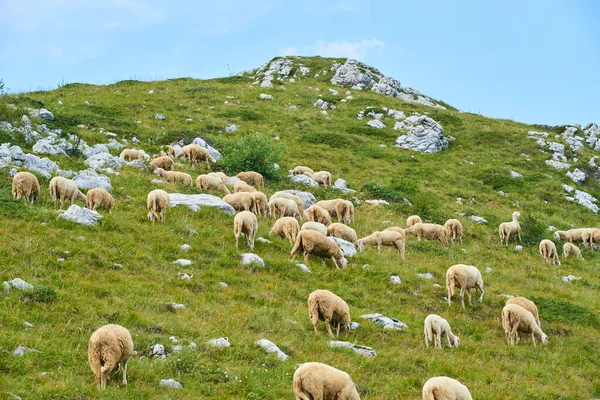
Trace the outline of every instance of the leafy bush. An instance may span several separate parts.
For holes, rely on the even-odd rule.
[[[489,169],[480,171],[475,177],[487,186],[489,186],[495,190],[501,190],[508,191],[521,188],[523,187],[523,179],[516,179],[511,177],[510,172],[507,171]]]
[[[55,290],[51,288],[44,286],[35,286],[31,289],[23,290],[21,297],[22,301],[26,302],[30,302],[49,303],[56,301],[58,296]]]
[[[314,144],[325,144],[331,147],[336,148],[346,148],[346,149],[354,147],[354,142],[347,137],[338,134],[318,132],[311,133],[305,133],[300,136],[300,141],[306,142]]]
[[[386,186],[379,184],[370,182],[362,186],[362,190],[377,198],[378,199],[382,199],[391,202],[398,202],[403,201],[404,197],[403,194]]]
[[[261,173],[265,178],[272,179],[279,179],[279,173],[274,167],[274,163],[278,163],[281,159],[283,149],[280,144],[276,144],[270,136],[259,133],[245,135],[241,140],[220,139],[218,142],[219,147],[223,150],[224,157],[219,162],[228,172],[233,174],[243,171],[253,171]]]
[[[600,328],[600,321],[596,314],[585,308],[578,305],[573,304],[569,302],[553,298],[537,297],[532,296],[531,299],[537,305],[539,312],[546,320],[560,322],[572,325],[592,326],[590,327]]]
[[[524,243],[531,245],[537,245],[541,240],[545,238],[546,233],[546,229],[542,223],[533,216],[529,214],[525,214],[519,221],[522,229],[521,236]]]

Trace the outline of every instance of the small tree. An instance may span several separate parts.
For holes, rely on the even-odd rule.
[[[238,173],[242,171],[253,171],[261,173],[265,178],[272,179],[279,179],[279,172],[275,169],[274,164],[280,162],[283,150],[281,145],[273,140],[270,136],[260,133],[247,134],[240,140],[220,140],[218,144],[221,148],[224,155],[219,163],[230,173]]]
[[[0,94],[4,94],[5,92],[5,84],[1,78],[0,80]]]

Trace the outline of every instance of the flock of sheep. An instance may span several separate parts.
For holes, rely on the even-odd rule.
[[[354,229],[349,226],[354,220],[354,204],[341,198],[320,201],[305,209],[301,197],[285,192],[276,192],[269,198],[258,189],[265,187],[262,174],[250,171],[236,175],[241,181],[235,184],[231,193],[227,186],[228,177],[220,171],[198,176],[195,182],[198,188],[220,192],[224,195],[223,200],[239,212],[234,217],[233,228],[237,250],[239,246],[239,237],[244,234],[248,248],[253,249],[258,227],[258,217],[270,216],[276,218],[270,233],[289,241],[293,246],[290,254],[293,259],[302,252],[307,264],[309,255],[331,260],[336,268],[346,268],[347,261],[338,244],[328,237],[341,238],[353,244],[362,252],[366,246],[375,246],[381,252],[383,246],[395,247],[404,260],[406,235],[415,235],[419,241],[423,239],[438,241],[445,247],[449,243],[462,243],[463,227],[459,220],[450,219],[443,225],[422,222],[420,216],[409,216],[405,228],[394,226],[359,239]],[[121,326],[112,324],[101,327],[91,336],[88,346],[89,365],[103,390],[110,374],[119,367],[123,376],[122,384],[126,385],[127,362],[133,351],[133,342],[129,331]],[[320,399],[335,399],[342,400],[359,399],[359,395],[349,375],[328,365],[313,362],[302,364],[296,371],[293,378],[293,389],[297,400]],[[536,304],[523,297],[509,298],[501,313],[502,322],[508,344],[513,345],[519,341],[519,332],[531,335],[532,343],[548,341],[547,335],[543,334]],[[319,319],[324,321],[328,332],[333,338],[332,325],[338,336],[341,329],[350,327],[350,309],[343,299],[328,290],[316,290],[308,296],[309,317],[316,333]],[[175,157],[186,157],[193,164],[216,162],[205,148],[192,144],[183,147],[178,155],[171,146],[166,154],[156,154],[149,164],[152,170],[168,182],[189,185],[194,184],[189,174],[173,170]],[[73,181],[62,177],[54,177],[48,184],[55,209],[58,201],[62,209],[65,200],[85,202],[86,207],[93,210],[104,209],[110,213],[114,206],[114,198],[105,190],[100,188],[90,189],[85,196]],[[482,275],[476,267],[462,264],[450,266],[446,274],[447,299],[450,306],[456,289],[460,290],[461,305],[465,308],[464,299],[465,293],[471,305],[471,289],[481,291],[480,303],[484,295]],[[469,390],[458,381],[445,377],[435,377],[427,381],[423,387],[423,399],[472,399]],[[442,347],[442,337],[446,337],[449,347],[459,347],[460,339],[451,330],[449,322],[438,315],[430,314],[424,319],[424,338],[426,346],[432,341],[435,347]],[[590,249],[594,241],[600,242],[600,229],[587,228],[554,232],[555,239],[568,239],[563,248],[563,257],[573,254],[582,260],[581,251],[573,243],[582,242]],[[37,178],[29,172],[19,172],[13,178],[12,193],[14,197],[34,202],[41,192]],[[170,200],[168,193],[163,190],[152,190],[147,197],[148,219],[164,223]],[[513,212],[512,221],[498,225],[501,243],[508,243],[510,236],[520,236],[519,212]],[[306,166],[298,166],[292,170],[292,174],[306,174],[322,185],[331,187],[332,174],[324,170],[316,172]],[[540,242],[539,251],[545,263],[560,264],[554,242],[545,239]],[[121,154],[122,159],[143,159],[143,152],[133,149],[125,149]]]

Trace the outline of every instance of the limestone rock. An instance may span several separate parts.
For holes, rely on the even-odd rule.
[[[241,261],[242,265],[258,264],[261,267],[265,267],[265,263],[263,259],[257,255],[252,253],[243,253],[241,257]]]
[[[232,206],[215,196],[207,194],[189,194],[169,193],[170,199],[169,207],[175,207],[179,205],[186,205],[195,212],[201,209],[201,206],[212,207],[227,213],[231,215],[235,215],[235,211]]]
[[[289,357],[289,356],[279,349],[279,347],[272,342],[264,338],[259,340],[255,343],[258,345],[262,348],[268,353],[276,353],[277,357],[282,361],[286,361]]]
[[[88,208],[83,208],[73,203],[66,211],[57,217],[63,219],[70,221],[81,224],[85,226],[95,225],[103,217],[97,211],[86,209]]]
[[[351,257],[355,255],[356,253],[356,249],[354,245],[352,243],[340,238],[335,237],[331,236],[326,237],[332,241],[336,243],[340,248],[342,252],[345,257]]]

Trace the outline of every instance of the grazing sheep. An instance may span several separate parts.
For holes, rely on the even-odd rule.
[[[548,337],[541,329],[536,322],[532,313],[519,305],[515,304],[506,304],[502,311],[502,322],[505,333],[507,339],[507,343],[511,346],[519,342],[519,337],[518,332],[530,334],[532,339],[533,345],[536,346],[535,337],[544,344],[548,343]]]
[[[230,192],[219,177],[217,177],[206,174],[207,175],[199,175],[196,179],[196,186],[201,189],[206,190],[213,190],[218,191],[225,194],[230,194]]]
[[[444,225],[445,230],[446,232],[447,240],[453,243],[462,243],[463,227],[460,221],[456,219],[448,219]]]
[[[551,240],[545,239],[540,242],[539,247],[539,252],[542,257],[545,264],[549,265],[552,261],[554,265],[560,265],[558,254],[555,244]]]
[[[150,167],[153,171],[158,168],[161,168],[167,171],[171,171],[173,169],[174,163],[172,159],[170,157],[166,156],[162,156],[155,158],[149,163]]]
[[[232,193],[225,196],[221,199],[233,207],[236,211],[249,211],[253,210],[254,206],[254,201],[251,193],[243,192],[237,193]]]
[[[407,218],[406,225],[408,229],[417,223],[422,223],[422,222],[421,218],[417,215],[412,215]]]
[[[143,151],[135,149],[124,149],[120,154],[119,158],[122,160],[126,161],[130,161],[138,159],[142,161],[145,157],[144,158],[145,153]]]
[[[313,230],[318,232],[324,235],[326,237],[328,233],[327,228],[324,224],[318,222],[310,221],[306,222],[302,225],[301,230]]]
[[[347,373],[325,364],[314,362],[308,362],[300,365],[295,372],[293,378],[293,388],[296,400],[360,400],[357,390],[351,378]]]
[[[269,210],[271,216],[280,218],[286,216],[298,217],[301,218],[297,205],[294,201],[289,199],[283,198],[276,198],[270,200],[268,204]]]
[[[103,188],[93,188],[87,192],[87,195],[85,203],[86,207],[91,210],[104,209],[108,211],[110,215],[114,207],[115,201],[112,195]]]
[[[54,204],[55,209],[57,205],[57,200],[60,200],[60,207],[62,210],[64,203],[64,199],[70,199],[72,205],[75,200],[86,201],[86,196],[78,189],[77,184],[73,181],[60,176],[55,176],[57,177],[52,178],[49,184],[50,193]]]
[[[240,192],[254,192],[257,190],[243,181],[240,181],[234,184],[234,191],[235,193]]]
[[[168,207],[170,202],[170,198],[169,194],[165,190],[157,189],[152,191],[148,194],[147,199],[148,218],[153,224],[155,220],[160,220],[161,223],[164,224],[166,220],[166,210]]]
[[[541,329],[541,323],[540,321],[537,307],[534,302],[524,297],[517,296],[517,297],[508,298],[505,304],[515,304],[520,306],[532,313],[537,324]]]
[[[252,171],[249,171],[245,172],[241,172],[237,174],[237,177],[243,181],[255,187],[260,188],[264,188],[264,179],[262,175],[260,173]]]
[[[307,173],[311,175],[315,174],[314,173],[314,172],[311,168],[304,166],[296,166],[292,171],[292,175],[301,175]]]
[[[191,175],[183,172],[173,171],[166,171],[162,168],[158,168],[154,170],[155,174],[163,178],[169,182],[193,186],[193,181]]]
[[[406,235],[411,234],[416,236],[420,242],[424,238],[430,240],[439,240],[442,245],[445,246],[447,245],[446,236],[446,231],[444,226],[438,224],[424,223],[416,223],[408,228],[404,230]]]
[[[594,233],[592,229],[588,228],[579,228],[575,229],[572,229],[565,231],[558,230],[554,232],[554,238],[557,240],[563,239],[567,240],[572,243],[578,243],[583,242],[585,247],[587,248],[589,247],[593,249],[593,239]]]
[[[308,176],[314,180],[320,185],[321,185],[325,187],[331,187],[332,185],[332,175],[330,172],[326,171],[319,171],[312,174],[308,173],[303,173]]]
[[[327,210],[320,206],[315,204],[310,206],[309,208],[305,210],[304,215],[308,221],[312,221],[320,223],[326,226],[328,226],[332,223],[330,214]]]
[[[380,254],[382,250],[381,246],[389,246],[396,247],[403,260],[405,257],[405,243],[404,236],[400,233],[396,231],[392,230],[387,230],[383,231],[377,231],[366,237],[362,238],[357,242],[359,251],[363,251],[365,246],[376,246]]]
[[[304,215],[304,204],[302,200],[299,196],[281,191],[278,191],[271,195],[270,199],[281,198],[285,198],[290,199],[296,202],[298,209],[302,216],[303,213]]]
[[[219,178],[220,180],[221,178],[222,183],[226,185],[228,180],[228,178],[226,174],[222,172],[218,171],[220,172],[211,172],[207,174],[207,175]]]
[[[38,180],[36,176],[28,172],[19,172],[14,175],[12,182],[12,196],[18,199],[24,198],[25,199],[33,204],[37,199],[40,193],[40,186]]]
[[[355,230],[342,223],[333,223],[327,227],[327,232],[328,236],[338,237],[352,243],[352,244],[356,245],[358,240]]]
[[[424,321],[424,334],[426,347],[429,347],[429,342],[434,341],[434,347],[442,348],[441,339],[442,336],[446,336],[449,347],[459,347],[460,342],[460,338],[452,333],[449,323],[443,318],[435,314],[429,314]]]
[[[318,202],[315,204],[321,207],[328,211],[331,217],[337,217],[339,222],[341,222],[345,224],[349,224],[353,219],[354,207],[352,202],[339,198],[338,199],[324,200]]]
[[[568,242],[563,244],[563,259],[567,259],[567,257],[571,254],[572,254],[577,258],[582,261],[584,261],[584,259],[582,255],[581,250],[575,245],[572,243]]]
[[[100,389],[105,391],[107,382],[110,373],[116,369],[121,369],[123,374],[122,385],[127,386],[127,362],[133,352],[133,343],[131,335],[127,329],[122,326],[114,324],[108,324],[97,329],[91,336],[88,343],[88,359],[90,367],[95,376],[96,381],[100,380]]]
[[[257,215],[266,216],[269,214],[269,210],[267,198],[266,194],[260,191],[255,191],[250,193],[253,200],[253,212]]]
[[[443,376],[430,378],[424,385],[422,391],[422,400],[472,400],[472,397],[467,387],[458,381],[454,379]]]
[[[252,212],[248,211],[240,211],[234,218],[234,233],[236,240],[236,251],[239,251],[238,244],[239,236],[243,233],[246,237],[248,246],[250,249],[254,249],[254,243],[256,234],[258,230],[258,224],[256,216]]]
[[[447,270],[446,277],[446,285],[448,292],[448,305],[450,306],[452,302],[451,299],[457,286],[460,290],[461,306],[465,309],[464,300],[464,296],[466,291],[470,306],[471,304],[471,289],[475,288],[481,292],[479,300],[481,303],[484,296],[483,283],[482,277],[480,272],[476,267],[463,264],[459,264],[452,266]]]
[[[181,152],[179,153],[178,157],[184,157],[190,159],[190,165],[197,164],[201,164],[202,161],[206,161],[207,167],[210,168],[210,162],[216,163],[216,160],[212,157],[207,149],[196,144],[190,144],[183,147]]]
[[[499,234],[501,241],[501,245],[505,241],[507,245],[511,235],[516,234],[518,235],[519,241],[521,241],[521,235],[520,237],[521,228],[518,220],[521,215],[518,211],[514,211],[512,215],[512,222],[506,222],[499,224]]]
[[[348,329],[351,321],[350,318],[349,307],[345,301],[330,291],[326,290],[315,290],[309,295],[308,300],[309,317],[314,328],[316,335],[318,331],[317,326],[319,320],[324,321],[330,336],[334,337],[331,328],[331,323],[336,329],[336,336],[339,336],[340,329],[342,326]]]
[[[269,234],[275,234],[282,238],[286,238],[293,244],[296,240],[300,227],[298,222],[295,218],[291,217],[284,217],[277,220],[274,224]]]
[[[181,150],[179,150],[171,146],[168,146],[167,152],[167,156],[173,157],[174,158],[176,157],[180,154]]]
[[[338,245],[334,242],[328,239],[325,235],[313,230],[301,230],[298,234],[293,248],[291,252],[292,260],[301,252],[304,252],[304,260],[307,265],[308,263],[308,255],[312,254],[322,258],[331,258],[334,264],[337,269],[346,267],[347,261]]]

